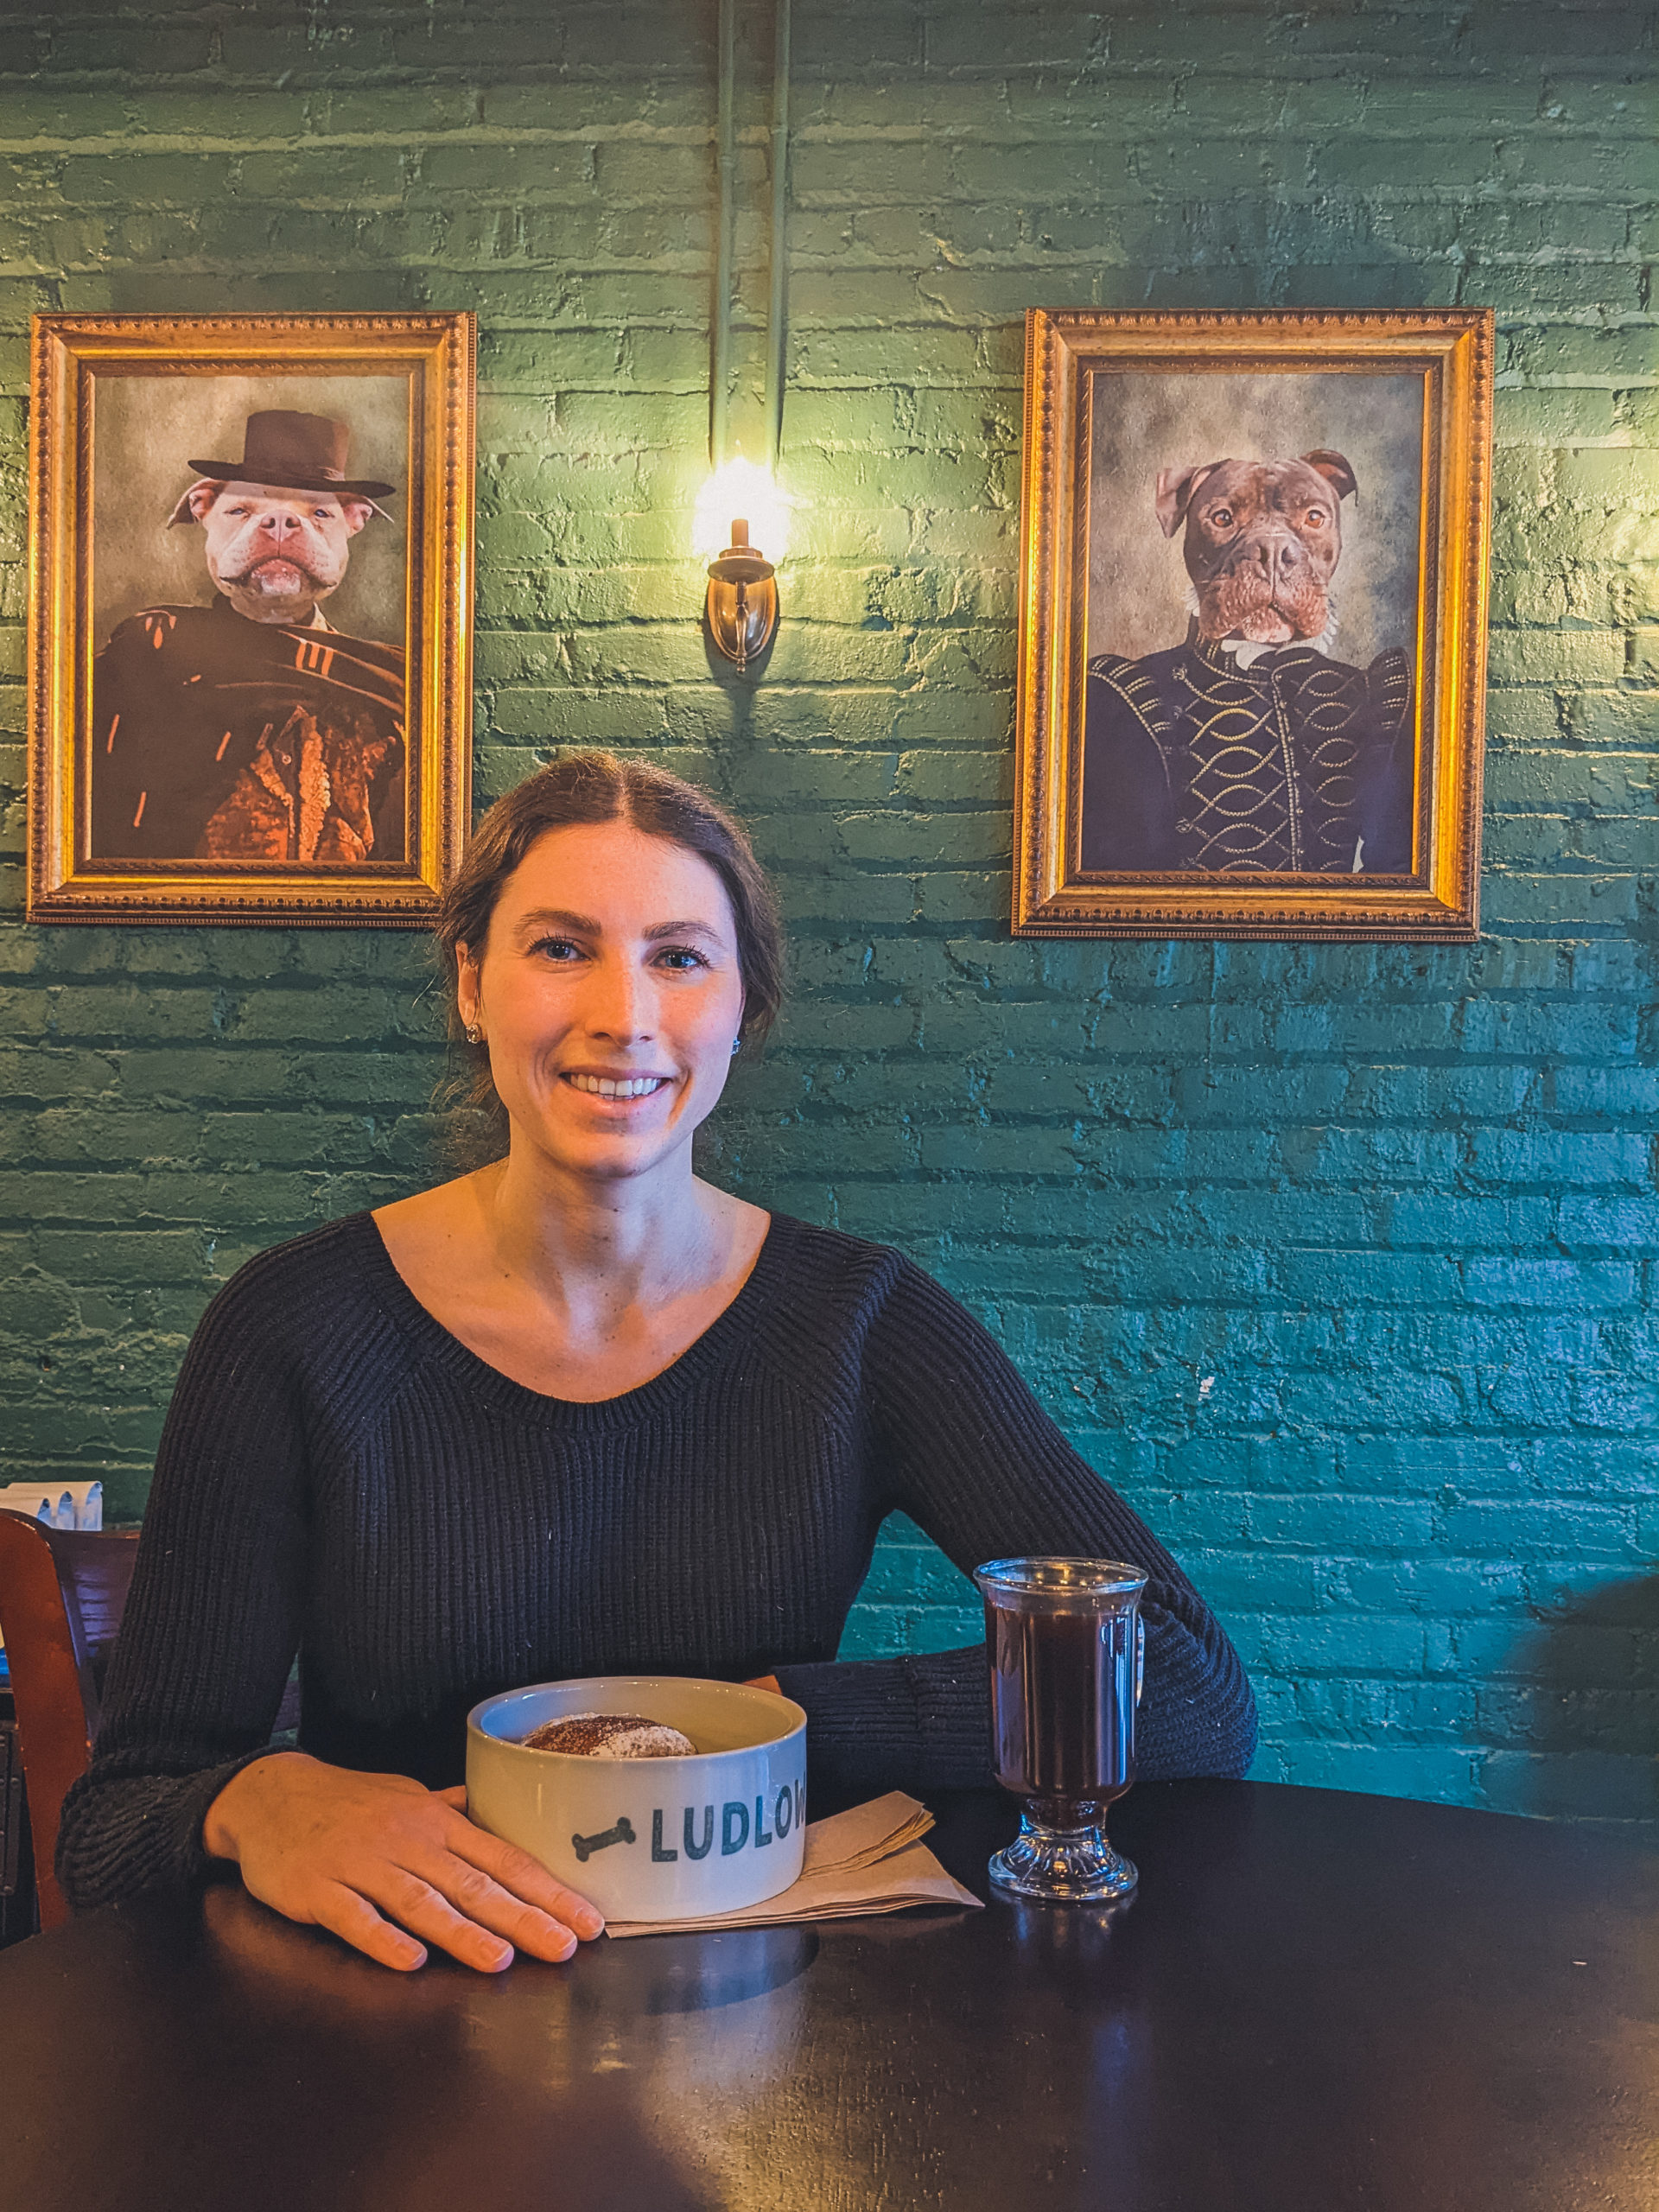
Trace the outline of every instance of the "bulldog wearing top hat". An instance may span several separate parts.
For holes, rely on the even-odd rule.
[[[119,624],[93,665],[92,860],[286,860],[301,863],[404,859],[404,650],[334,630],[321,610],[347,572],[351,539],[377,515],[392,485],[347,475],[348,426],[334,419],[279,409],[249,415],[238,460],[189,460],[195,479],[173,507],[169,526],[200,526],[213,599],[208,607],[152,606]]]

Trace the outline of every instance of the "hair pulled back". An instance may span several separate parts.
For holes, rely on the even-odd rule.
[[[460,1103],[481,1114],[489,1126],[484,1146],[495,1156],[505,1147],[507,1119],[491,1078],[487,1046],[466,1044],[455,1002],[461,945],[474,961],[482,957],[493,915],[507,881],[543,834],[570,826],[619,822],[698,855],[716,872],[733,912],[744,1001],[740,1028],[744,1041],[764,1037],[780,1009],[784,978],[784,942],[775,894],[743,829],[724,809],[693,785],[658,767],[594,749],[563,755],[500,797],[478,823],[441,902],[435,933],[443,954],[448,986],[451,1034],[470,1062],[470,1076],[456,1087]]]

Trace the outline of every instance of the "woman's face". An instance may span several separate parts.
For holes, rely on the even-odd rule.
[[[495,1086],[513,1125],[515,1145],[526,1141],[557,1166],[580,1173],[622,1178],[643,1173],[685,1144],[721,1096],[743,1013],[743,993],[731,905],[718,874],[700,855],[620,822],[550,830],[537,841],[501,890],[480,961],[460,947],[459,1007],[464,1021],[483,1027]]]

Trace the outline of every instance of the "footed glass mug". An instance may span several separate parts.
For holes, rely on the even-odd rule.
[[[1147,1577],[1140,1569],[1121,1561],[1039,1556],[991,1561],[974,1573],[985,1603],[995,1768],[999,1783],[1024,1801],[1020,1830],[1014,1842],[989,1860],[990,1881],[999,1889],[1039,1901],[1103,1902],[1127,1896],[1139,1879],[1135,1867],[1107,1844],[1103,1827],[1106,1806],[1133,1786],[1135,1719],[1143,1680],[1145,1630],[1139,1608]]]

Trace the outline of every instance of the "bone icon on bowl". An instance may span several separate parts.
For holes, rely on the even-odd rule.
[[[523,1739],[527,1748],[592,1758],[634,1759],[696,1755],[697,1747],[683,1732],[637,1715],[584,1713],[543,1723]]]
[[[579,1861],[585,1864],[593,1853],[617,1843],[632,1844],[637,1839],[632,1825],[626,1816],[620,1816],[612,1827],[595,1835],[586,1837],[577,1834],[571,1836],[572,1847]]]

